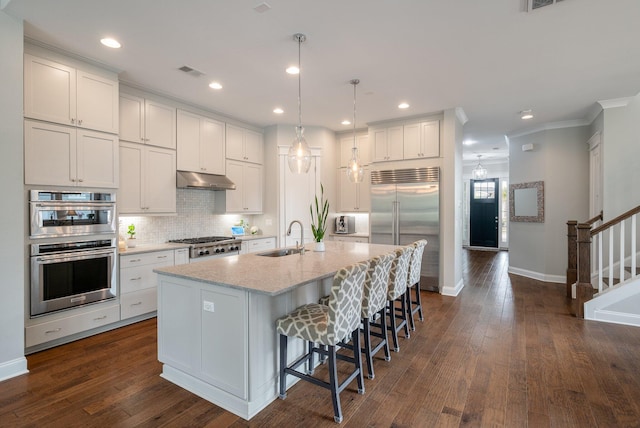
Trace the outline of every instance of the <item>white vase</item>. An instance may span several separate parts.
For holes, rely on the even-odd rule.
[[[127,241],[127,247],[130,248],[135,248],[136,246],[136,238],[128,238]]]
[[[325,250],[325,243],[322,241],[318,241],[320,242],[316,242],[315,245],[314,251],[319,252],[324,252]]]

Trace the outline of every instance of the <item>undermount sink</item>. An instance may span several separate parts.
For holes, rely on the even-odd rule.
[[[292,248],[283,248],[279,249],[273,250],[267,252],[261,253],[256,254],[260,256],[271,257],[280,257],[289,255],[294,254],[298,254],[302,251],[300,249]]]

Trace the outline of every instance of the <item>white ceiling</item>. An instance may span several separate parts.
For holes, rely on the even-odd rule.
[[[271,9],[261,14],[254,9],[262,0],[55,0],[9,0],[4,11],[25,20],[25,36],[118,69],[121,80],[260,126],[297,123],[297,78],[283,72],[288,65],[297,64],[298,46],[292,34],[300,32],[308,36],[302,47],[302,125],[324,126],[337,131],[351,129],[339,123],[352,115],[353,89],[348,80],[358,77],[357,127],[371,122],[426,114],[460,106],[469,118],[464,128],[465,138],[479,142],[465,148],[465,159],[502,157],[508,154],[504,136],[555,122],[589,120],[597,111],[597,101],[636,95],[640,90],[640,0],[568,0],[528,13],[524,11],[525,0],[266,0]],[[104,48],[98,40],[108,35],[122,42],[121,50]],[[176,70],[186,64],[207,74],[197,79]],[[536,117],[526,123],[519,118],[518,111],[532,108]],[[206,86],[215,79],[225,87],[215,92]],[[402,100],[412,105],[407,111],[396,108]],[[278,117],[271,110],[278,105],[286,111]]]

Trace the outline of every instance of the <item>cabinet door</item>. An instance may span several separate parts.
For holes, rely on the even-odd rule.
[[[226,157],[229,159],[233,159],[241,161],[244,160],[245,154],[243,137],[244,139],[244,129],[228,124],[226,126]]]
[[[119,103],[119,86],[117,81],[111,80],[79,70],[76,73],[77,102],[76,125],[81,128],[90,129],[117,134],[118,130],[119,115],[118,111]]]
[[[240,162],[227,160],[226,165],[226,175],[232,182],[236,184],[236,190],[226,190],[226,212],[244,212],[243,191],[245,187],[244,184],[244,165]]]
[[[422,157],[421,138],[421,124],[419,123],[404,125],[404,158],[409,159]]]
[[[387,129],[376,129],[371,132],[373,143],[373,161],[377,162],[384,161],[388,160],[387,147]]]
[[[24,113],[26,117],[68,125],[75,124],[76,112],[76,70],[70,67],[26,54],[24,54]]]
[[[388,152],[388,160],[403,160],[403,126],[396,126],[388,128],[387,148]]]
[[[203,168],[203,172],[210,174],[225,174],[225,155],[224,124],[214,120],[202,117],[200,121],[201,132],[200,149],[201,168]]]
[[[342,212],[350,212],[356,210],[357,204],[356,183],[351,182],[348,178],[346,168],[341,168],[338,170],[339,196],[339,201],[338,210]]]
[[[260,133],[244,129],[244,144],[245,160],[252,163],[263,164],[264,159],[263,150],[263,135]]]
[[[423,157],[439,157],[440,136],[439,125],[439,121],[422,122],[421,125],[422,154]]]
[[[116,135],[108,134],[89,130],[77,129],[77,182],[79,186],[92,187],[118,188],[118,167],[119,159],[118,140]]]
[[[371,148],[369,142],[368,133],[363,135],[359,135],[356,137],[356,141],[358,149],[358,152],[360,160],[363,165],[369,165],[371,162]]]
[[[121,214],[130,213],[140,213],[142,210],[142,172],[144,145],[120,142],[120,185],[118,193],[118,209]]]
[[[144,143],[144,99],[126,94],[121,94],[119,100],[119,139],[125,141],[136,143]]]
[[[176,149],[176,109],[154,101],[149,100],[145,100],[144,117],[145,144],[172,149]]]
[[[176,154],[174,150],[165,149],[153,147],[145,147],[145,161],[143,171],[144,189],[142,202],[146,212],[153,213],[176,213]]]
[[[71,186],[75,185],[76,175],[76,129],[71,127],[45,123],[35,121],[25,120],[24,127],[25,162],[25,184],[52,185],[58,185]]]
[[[184,111],[178,110],[177,115],[177,169],[185,171],[201,172],[200,161],[200,120],[198,116]]]
[[[358,188],[358,212],[369,212],[371,208],[371,193],[370,195],[371,187],[371,181],[370,170],[365,167],[364,172],[363,182],[357,184]]]
[[[262,186],[263,181],[262,176],[262,166],[254,164],[244,164],[244,175],[243,186],[244,204],[245,212],[258,213],[262,213],[262,201],[263,197]]]

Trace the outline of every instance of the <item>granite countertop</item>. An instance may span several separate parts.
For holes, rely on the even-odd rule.
[[[349,234],[342,233],[338,233],[333,232],[329,233],[330,236],[334,236],[351,237],[364,237],[368,238],[369,237],[369,233],[347,233]]]
[[[261,235],[257,234],[255,235],[251,235],[235,236],[235,237],[244,241],[259,239],[277,238],[276,237],[275,235]]]
[[[150,252],[168,250],[172,250],[184,248],[190,248],[189,244],[171,243],[164,243],[162,244],[148,244],[137,246],[133,248],[127,248],[126,251],[119,251],[119,255],[125,255],[138,254]]]
[[[373,257],[393,251],[399,246],[359,243],[329,241],[325,243],[326,252],[315,252],[311,243],[304,255],[294,254],[281,257],[267,257],[250,254],[231,256],[190,264],[155,269],[154,272],[175,277],[230,287],[273,296],[279,295],[303,284],[333,276],[340,268],[358,262],[365,261]]]

